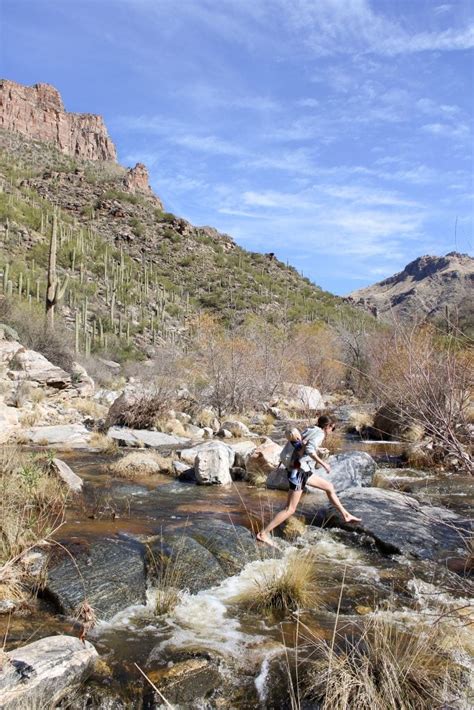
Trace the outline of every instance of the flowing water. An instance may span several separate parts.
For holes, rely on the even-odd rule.
[[[265,708],[275,706],[274,693],[279,683],[274,676],[276,659],[284,665],[294,661],[292,650],[305,636],[331,641],[336,623],[345,635],[356,633],[361,617],[381,607],[391,619],[410,627],[422,616],[433,618],[442,615],[447,624],[452,623],[465,649],[474,651],[465,617],[456,610],[469,608],[468,580],[434,563],[381,554],[369,539],[354,532],[308,527],[304,536],[293,543],[281,541],[281,559],[253,559],[241,571],[210,588],[193,594],[182,590],[173,609],[159,616],[155,615],[157,589],[149,586],[146,603],[129,607],[107,622],[100,622],[89,636],[108,666],[106,675],[93,681],[103,693],[122,698],[126,707],[141,708],[143,700],[136,695],[143,684],[134,663],[146,668],[149,676],[159,682],[160,674],[191,654],[218,661],[225,700],[201,707]],[[239,481],[228,489],[184,483],[159,475],[130,482],[113,478],[108,471],[109,458],[90,453],[75,453],[67,458],[69,464],[86,482],[84,502],[69,509],[67,520],[56,536],[65,545],[80,539],[92,541],[109,535],[126,534],[144,541],[151,536],[191,530],[200,522],[214,519],[250,528],[253,521],[266,519],[285,502],[285,493],[252,488]],[[304,549],[314,553],[318,596],[313,608],[300,613],[264,614],[241,602],[257,586],[282,573],[292,558]],[[383,485],[408,491],[420,499],[466,514],[472,504],[473,480],[385,467],[379,475]],[[55,633],[71,633],[71,622],[55,613],[45,600],[34,613],[1,621],[0,632],[7,635],[9,647]],[[398,450],[392,445],[365,446],[383,465],[394,460]],[[348,443],[347,448],[362,448],[361,442]],[[92,707],[108,707],[104,701]],[[287,700],[282,697],[281,707],[287,707]]]

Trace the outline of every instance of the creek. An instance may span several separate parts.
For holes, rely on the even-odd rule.
[[[359,620],[377,608],[408,629],[421,618],[446,619],[446,635],[473,655],[474,646],[464,614],[471,594],[466,574],[455,574],[440,562],[382,553],[372,539],[355,531],[307,526],[305,534],[293,543],[279,538],[279,557],[269,557],[259,544],[252,559],[232,539],[232,528],[259,526],[283,505],[286,493],[249,487],[245,482],[236,482],[229,488],[198,486],[157,474],[130,482],[112,477],[108,471],[110,458],[90,452],[75,452],[63,457],[85,483],[83,500],[68,508],[66,521],[54,537],[67,548],[117,538],[144,541],[160,535],[165,545],[168,538],[196,534],[210,525],[222,548],[217,558],[227,573],[204,589],[180,590],[175,607],[160,615],[154,614],[159,588],[148,581],[146,598],[99,622],[88,636],[107,666],[86,684],[82,697],[67,707],[128,708],[159,707],[159,701],[134,665],[138,664],[159,687],[172,669],[183,669],[175,682],[182,708],[291,708],[285,668],[294,666],[294,649],[306,637],[331,640],[336,624],[339,633],[348,637],[357,633]],[[365,449],[379,461],[378,485],[406,491],[422,502],[446,507],[466,517],[472,509],[474,480],[386,466],[396,460],[397,446],[347,441],[345,449]],[[241,602],[258,584],[263,585],[305,549],[315,553],[318,601],[313,608],[296,613],[261,613]],[[32,613],[0,619],[0,632],[7,637],[7,649],[56,633],[77,633],[69,617],[58,614],[50,599],[44,597]],[[174,704],[173,683],[165,685],[167,699]],[[191,659],[200,659],[201,665],[192,666]]]

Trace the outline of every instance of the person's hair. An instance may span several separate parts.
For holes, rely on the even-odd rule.
[[[317,426],[322,429],[323,429],[330,425],[335,426],[335,420],[331,417],[327,415],[320,415],[317,421]]]
[[[291,427],[293,428],[290,428],[285,431],[285,435],[288,441],[294,442],[299,441],[302,437],[300,431],[295,427]]]

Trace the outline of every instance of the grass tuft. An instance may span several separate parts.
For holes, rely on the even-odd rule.
[[[174,474],[172,463],[172,459],[167,458],[156,452],[152,451],[144,452],[133,452],[126,455],[122,458],[111,465],[110,470],[115,476],[132,480],[142,476],[151,475],[158,473]]]

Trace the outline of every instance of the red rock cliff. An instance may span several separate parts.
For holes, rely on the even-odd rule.
[[[27,87],[8,80],[0,80],[0,127],[23,135],[29,138],[53,143],[64,153],[73,157],[97,161],[116,161],[116,149],[108,134],[101,115],[69,113],[65,111],[60,94],[53,86],[42,83]]]

